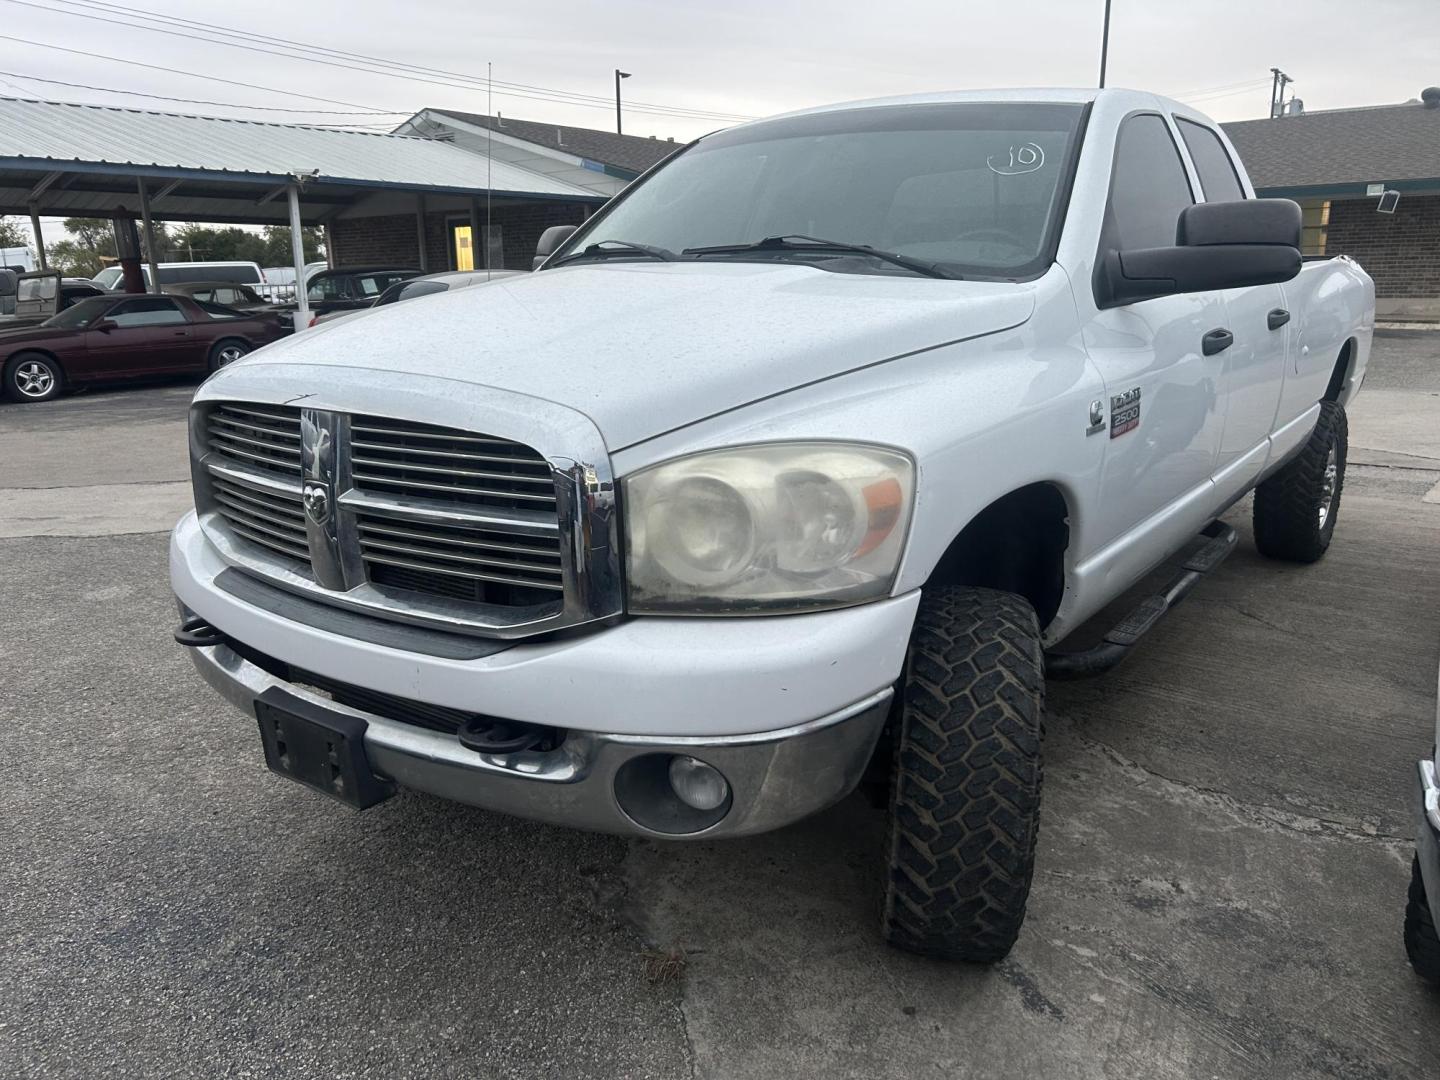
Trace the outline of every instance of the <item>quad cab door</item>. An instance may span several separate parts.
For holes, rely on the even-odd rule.
[[[1087,350],[1106,384],[1100,422],[1090,427],[1090,438],[1106,440],[1093,535],[1107,574],[1131,580],[1148,569],[1156,550],[1174,550],[1206,523],[1214,500],[1212,480],[1224,434],[1223,354],[1206,353],[1220,339],[1206,336],[1227,330],[1224,296],[1218,291],[1181,294],[1102,308],[1089,282],[1075,282],[1075,291]],[[1137,112],[1123,119],[1119,128],[1097,266],[1109,251],[1174,246],[1179,214],[1196,200],[1170,125],[1159,113]]]
[[[1211,357],[1217,368],[1225,416],[1214,475],[1217,500],[1223,504],[1248,489],[1265,466],[1286,370],[1291,317],[1281,285],[1272,284],[1224,290],[1221,294],[1226,308],[1226,328],[1234,339],[1229,347]],[[1247,196],[1227,147],[1212,128],[1177,115],[1176,122],[1207,203],[1245,200]]]

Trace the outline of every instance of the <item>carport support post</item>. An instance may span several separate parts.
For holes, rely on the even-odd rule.
[[[146,255],[150,278],[148,292],[161,293],[161,284],[158,269],[158,259],[146,183],[143,177],[137,180]]]
[[[297,308],[294,317],[296,331],[300,331],[306,328],[310,319],[308,296],[304,275],[305,257],[299,196],[300,184],[292,182],[288,188],[289,213],[296,287]]]
[[[32,206],[30,210],[30,217],[34,238],[38,268],[42,270],[48,270],[48,266],[46,252],[40,219],[37,209]]]
[[[428,272],[426,233],[426,195],[422,192],[417,194],[416,201],[416,211],[418,258],[418,268],[423,272]]]

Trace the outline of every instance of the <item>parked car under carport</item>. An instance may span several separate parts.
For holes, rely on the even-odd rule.
[[[281,320],[272,315],[250,315],[217,305],[171,296],[113,294],[82,301],[36,327],[0,332],[0,358],[5,396],[17,402],[41,402],[57,397],[69,387],[86,383],[214,371],[283,336]]]

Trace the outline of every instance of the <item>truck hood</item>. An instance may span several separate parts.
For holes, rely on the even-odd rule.
[[[589,415],[612,451],[775,394],[911,353],[1017,326],[1029,318],[1034,306],[1032,285],[831,272],[793,263],[714,262],[585,264],[523,275],[386,307],[317,327],[272,347],[245,365],[270,363],[369,368],[457,379],[551,400]]]

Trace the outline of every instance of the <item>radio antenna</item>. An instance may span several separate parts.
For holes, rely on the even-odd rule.
[[[492,177],[492,156],[491,145],[495,120],[493,109],[493,63],[487,60],[487,112],[490,120],[487,124],[486,151],[487,176],[486,193],[486,210],[484,234],[482,241],[484,264],[487,274],[487,281],[491,280],[490,265],[489,238],[491,234],[491,204],[493,188]]]

